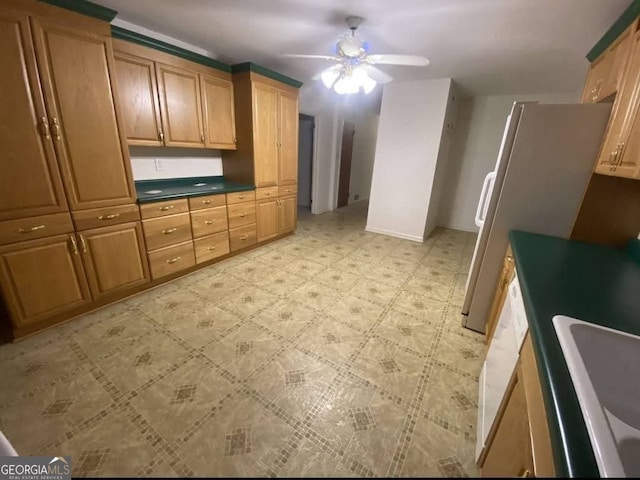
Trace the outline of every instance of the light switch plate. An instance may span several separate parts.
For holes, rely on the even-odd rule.
[[[163,172],[164,170],[164,165],[162,159],[156,158],[155,160],[154,158],[155,170],[158,172]]]

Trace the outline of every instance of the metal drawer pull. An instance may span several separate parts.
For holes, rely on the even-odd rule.
[[[81,244],[82,252],[83,253],[87,253],[87,247],[85,239],[83,235],[81,233],[79,236]]]
[[[33,227],[25,229],[26,228],[20,228],[16,230],[16,233],[20,233],[21,234],[26,233],[30,233],[45,228],[45,225],[38,225]]]
[[[269,196],[271,192],[264,192],[264,195]]]
[[[214,220],[207,220],[203,222],[207,225],[212,225],[214,222]]]
[[[114,213],[116,214],[102,215],[98,216],[97,219],[100,220],[108,220],[116,218],[117,218],[121,215],[118,213]]]
[[[181,257],[177,256],[179,257],[176,257],[166,261],[167,264],[171,264],[175,263],[181,259]]]
[[[171,205],[167,206],[163,206],[158,209],[161,211],[166,211],[170,210],[174,208],[174,205]]]
[[[211,204],[211,200],[203,200],[202,203],[207,205],[210,204]]]
[[[168,229],[162,230],[162,234],[166,234],[165,235],[171,234],[177,231],[177,228],[172,228]]]
[[[163,144],[164,142],[164,135],[163,131],[160,130],[158,133],[159,139]]]
[[[209,249],[207,250],[212,251],[216,249],[216,248],[215,246],[211,246],[207,248]]]
[[[246,214],[244,213],[242,213],[238,215],[242,218],[243,216],[244,218]]]
[[[44,137],[46,140],[50,139],[49,127],[46,116],[42,116],[41,119],[41,123],[40,125],[41,129],[41,133]]]
[[[60,126],[56,117],[54,117],[52,121],[52,129],[54,133],[55,138],[58,142],[61,138],[60,129]]]
[[[72,251],[74,255],[78,255],[79,252],[78,251],[77,244],[74,236],[72,235],[70,235],[70,239],[72,247]]]
[[[248,237],[245,235],[241,236],[238,238],[243,241],[247,239]]]
[[[239,195],[238,198],[240,199],[244,199],[245,197],[245,195]]]

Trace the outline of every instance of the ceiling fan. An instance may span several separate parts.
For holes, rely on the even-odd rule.
[[[314,80],[320,78],[327,88],[332,88],[339,94],[358,93],[361,88],[368,94],[379,83],[389,83],[393,78],[373,65],[382,64],[426,67],[430,62],[426,57],[415,55],[389,54],[369,54],[369,44],[355,32],[365,19],[357,16],[350,16],[345,19],[351,32],[340,36],[335,46],[335,55],[327,55],[284,54],[283,57],[304,58],[317,58],[334,61],[334,65],[313,76]]]

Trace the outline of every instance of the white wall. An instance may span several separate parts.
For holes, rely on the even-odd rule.
[[[579,103],[581,92],[557,94],[553,93],[472,97],[462,100],[459,105],[458,119],[451,147],[448,170],[444,184],[444,190],[438,217],[438,225],[459,230],[479,231],[474,222],[475,213],[484,178],[494,167],[507,117],[514,101],[538,101],[542,103]]]
[[[349,196],[349,203],[365,200],[370,198],[371,183],[373,174],[373,169],[379,120],[379,114],[366,110],[360,110],[356,114],[350,113],[345,113],[345,119],[354,122],[355,126],[355,132],[353,142],[352,159],[350,175]]]
[[[202,149],[185,149],[165,147],[130,147],[130,156],[134,180],[142,180],[176,178],[214,176],[223,175],[221,154],[220,150]]]
[[[452,83],[450,78],[408,82],[396,82],[385,85],[379,123],[367,224],[367,230],[419,241],[423,240],[431,195],[449,95]]]

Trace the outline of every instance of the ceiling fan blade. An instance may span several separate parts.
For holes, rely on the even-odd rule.
[[[364,64],[359,67],[365,70],[369,76],[371,78],[377,82],[382,84],[391,82],[393,79],[391,76],[379,69],[371,65]]]
[[[427,66],[430,62],[426,57],[414,55],[390,54],[375,54],[366,56],[366,61],[371,64],[389,64],[396,65],[419,66]]]
[[[334,56],[322,55],[318,55],[296,54],[281,54],[280,57],[297,58],[313,58],[317,59],[334,60],[339,60],[339,58]]]

